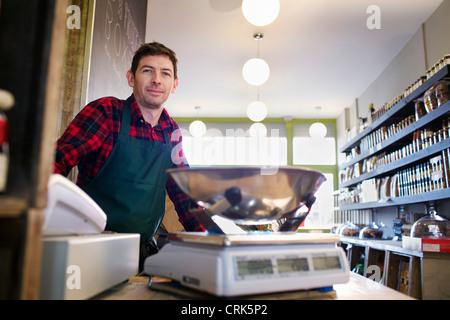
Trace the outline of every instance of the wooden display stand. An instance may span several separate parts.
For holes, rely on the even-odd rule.
[[[423,252],[402,247],[402,243],[398,241],[380,240],[361,240],[355,237],[341,237],[341,246],[346,250],[351,270],[355,270],[362,256],[364,257],[364,268],[362,272],[365,277],[377,280],[382,284],[388,287],[418,299],[450,299],[450,254],[446,252],[442,253],[432,252]],[[379,278],[376,272],[380,271]]]

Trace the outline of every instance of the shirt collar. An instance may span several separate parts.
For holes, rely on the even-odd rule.
[[[168,129],[168,128],[173,130],[175,128],[175,124],[174,121],[169,115],[165,108],[163,108],[161,115],[158,121],[158,126],[160,126],[162,130]],[[139,107],[135,99],[134,95],[132,95],[131,108],[131,115],[133,123],[144,123],[144,119],[141,112]]]

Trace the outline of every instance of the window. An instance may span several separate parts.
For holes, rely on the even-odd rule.
[[[308,228],[315,228],[330,227],[333,222],[333,205],[334,177],[333,173],[336,169],[336,143],[334,135],[334,124],[326,124],[327,130],[327,134],[325,138],[321,139],[314,139],[309,136],[309,129],[310,123],[305,124],[294,124],[293,151],[293,164],[296,165],[312,167],[314,169],[316,168],[326,176],[327,181],[323,183],[316,194],[316,200],[308,216],[305,221],[304,226]]]
[[[309,136],[309,128],[310,124],[296,124],[294,127],[293,152],[293,165],[336,165],[336,144],[334,136],[334,129],[333,125],[326,125],[327,129],[327,136],[322,139],[314,139]]]
[[[320,228],[325,227],[330,227],[333,223],[333,195],[334,187],[333,174],[329,174],[325,173],[326,181],[324,182],[316,193],[316,200],[311,209],[311,211],[305,220],[304,226],[312,228],[316,227]]]

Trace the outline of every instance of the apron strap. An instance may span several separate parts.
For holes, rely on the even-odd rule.
[[[123,107],[123,111],[122,118],[120,135],[127,136],[129,136],[129,132],[131,119],[131,97],[129,97],[124,103]]]
[[[171,146],[171,143],[167,130],[163,130],[165,142],[166,145]]]

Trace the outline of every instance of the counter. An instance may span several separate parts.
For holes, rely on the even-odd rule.
[[[371,239],[363,240],[356,237],[341,237],[341,246],[346,250],[351,271],[359,265],[363,264],[363,268],[359,271],[367,277],[375,276],[375,266],[380,271],[381,283],[388,287],[401,291],[408,295],[417,299],[430,300],[442,299],[446,300],[450,299],[450,254],[447,252],[423,252],[402,247],[402,241],[379,240]]]
[[[326,300],[414,300],[414,299],[376,282],[351,272],[349,282],[345,284],[339,284],[334,286],[333,291],[326,293],[320,293],[315,290],[283,293],[254,297],[248,297],[249,300],[300,300],[304,299],[309,300],[313,299]],[[148,285],[149,278],[143,277],[136,277],[105,292],[93,298],[93,300],[178,300],[186,298],[191,299],[195,299],[192,297],[183,297],[175,293],[171,293],[150,289]],[[199,299],[203,299],[200,295]]]

